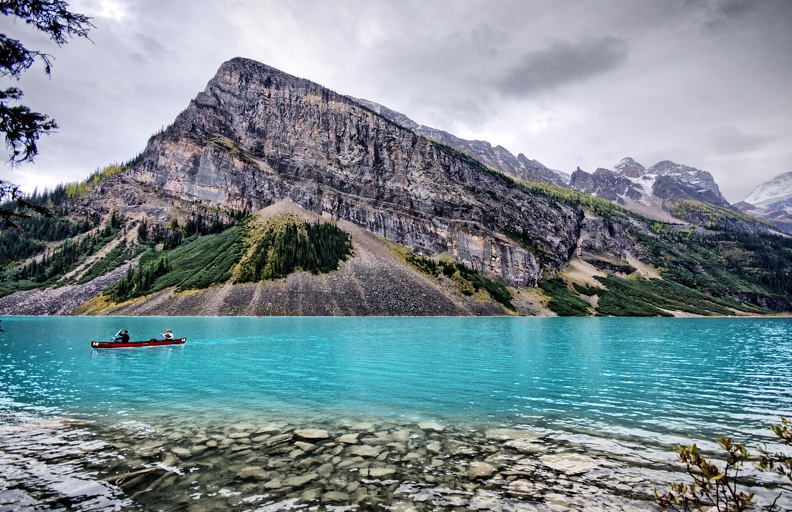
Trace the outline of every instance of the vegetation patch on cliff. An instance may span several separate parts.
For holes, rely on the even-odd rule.
[[[439,261],[409,252],[405,257],[407,263],[423,273],[435,277],[442,275],[458,283],[462,295],[470,296],[482,289],[486,291],[492,299],[513,311],[517,310],[512,302],[513,296],[507,287],[469,269],[465,266],[457,262],[444,260]]]
[[[693,228],[683,229],[677,226],[654,222],[649,225],[650,233],[634,230],[630,232],[656,262],[663,278],[715,297],[724,297],[746,295],[788,297],[792,296],[792,238],[761,232],[750,232],[723,224],[716,230],[706,230]],[[715,221],[720,224],[723,219]]]
[[[589,316],[591,311],[588,303],[582,299],[570,289],[565,281],[559,278],[551,278],[542,281],[539,286],[550,298],[547,307],[559,316]]]
[[[238,225],[229,228],[222,232],[189,239],[175,249],[162,251],[150,250],[144,254],[134,271],[130,270],[123,279],[106,291],[117,303],[172,287],[178,290],[205,288],[217,283],[222,283],[231,278],[231,268],[240,259],[243,248],[242,236],[243,232],[242,227]]]
[[[621,207],[610,201],[569,188],[565,188],[543,182],[533,181],[531,182],[516,180],[516,183],[524,190],[533,193],[537,193],[561,203],[576,207],[580,207],[590,211],[600,217],[608,219],[621,218],[625,218],[629,216],[636,216],[638,215]]]
[[[330,272],[337,269],[340,263],[347,260],[353,253],[352,239],[349,235],[334,224],[319,221],[309,222],[288,214],[275,217],[257,228],[250,229],[247,240],[247,252],[239,263],[236,273],[236,282],[254,282],[271,279],[284,278],[293,272],[300,270],[316,274]]]
[[[673,216],[686,221],[702,225],[710,229],[727,229],[737,225],[759,225],[766,229],[774,229],[774,226],[741,213],[717,206],[690,200],[679,200],[669,205],[668,210]]]
[[[713,297],[671,281],[660,279],[647,279],[640,277],[626,278],[610,275],[605,277],[599,276],[594,277],[606,288],[588,286],[574,285],[575,290],[582,295],[597,295],[599,299],[597,303],[596,314],[608,316],[673,316],[673,312],[682,312],[694,315],[706,316],[717,315],[732,316],[737,310],[747,314],[762,314],[762,310],[731,299]]]
[[[543,280],[539,286],[550,297],[548,308],[560,316],[587,316],[592,314],[591,305],[581,297],[597,297],[594,314],[601,316],[662,316],[669,317],[678,312],[694,315],[705,316],[719,315],[728,316],[740,313],[749,314],[762,314],[764,310],[727,298],[713,297],[671,281],[660,279],[646,279],[642,277],[620,277],[613,275],[593,277],[603,286],[584,285],[573,282],[571,289],[567,282],[557,277]]]

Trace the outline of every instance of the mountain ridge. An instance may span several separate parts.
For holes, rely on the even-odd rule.
[[[740,211],[747,214],[770,223],[778,227],[788,233],[792,233],[792,172],[780,174],[756,187],[744,200],[735,205]]]
[[[139,158],[95,175],[82,186],[57,191],[43,199],[66,212],[62,222],[84,222],[86,230],[72,242],[60,238],[31,264],[36,248],[0,244],[14,251],[15,263],[2,269],[0,313],[20,314],[20,293],[40,293],[41,302],[56,289],[128,264],[130,269],[87,301],[60,314],[290,314],[548,314],[658,315],[760,314],[766,306],[780,311],[792,307],[789,284],[792,244],[772,234],[768,227],[721,205],[685,199],[674,202],[674,213],[685,225],[657,223],[601,198],[542,180],[524,180],[497,169],[444,142],[423,136],[350,98],[250,59],[235,58],[223,64],[205,87],[166,129],[152,136]],[[353,236],[360,252],[334,270],[315,275],[304,271],[248,284],[239,281],[238,267],[263,258],[243,258],[259,249],[249,240],[261,211],[287,204],[294,214],[337,226]],[[661,161],[653,169],[656,182],[667,176],[683,176],[692,191],[709,173]],[[620,171],[645,177],[648,170],[633,161],[622,161]],[[286,246],[273,262],[294,258],[294,247]],[[31,219],[30,232],[41,232],[49,221]],[[600,174],[634,184],[629,178],[604,169]],[[88,255],[107,242],[102,257]],[[591,274],[583,280],[572,276],[582,270]],[[25,303],[34,311],[35,297]]]
[[[578,168],[572,175],[569,187],[609,200],[655,219],[666,221],[674,221],[673,217],[668,217],[672,204],[682,200],[693,200],[725,208],[733,208],[721,193],[711,173],[665,159],[647,168],[628,156],[614,166],[614,170],[599,168],[591,174]]]
[[[496,170],[521,180],[538,180],[566,187],[570,177],[556,170],[551,169],[535,159],[528,159],[522,152],[515,156],[500,145],[493,147],[489,142],[481,140],[468,140],[462,139],[446,131],[419,124],[400,112],[395,111],[375,102],[365,99],[350,97],[350,98],[380,115],[420,135],[448,145],[480,161],[484,164]]]

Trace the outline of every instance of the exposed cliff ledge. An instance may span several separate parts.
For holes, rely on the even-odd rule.
[[[512,286],[535,286],[544,270],[557,271],[573,253],[583,217],[582,210],[556,203],[544,196],[525,191],[509,179],[450,148],[416,135],[354,102],[313,83],[250,60],[237,58],[223,64],[215,77],[168,129],[151,140],[142,163],[134,169],[133,179],[186,201],[202,201],[233,209],[257,210],[286,198],[319,215],[349,221],[396,242],[432,255],[448,252],[473,269]],[[530,248],[514,240],[530,241]]]
[[[430,277],[416,271],[400,258],[393,244],[349,222],[341,221],[338,226],[348,233],[353,241],[355,254],[335,271],[315,276],[307,272],[296,272],[285,278],[256,283],[238,284],[228,282],[203,289],[178,292],[171,288],[118,304],[101,295],[106,286],[121,279],[127,270],[127,264],[87,284],[74,284],[52,289],[23,291],[0,298],[0,314],[55,315],[186,315],[190,316],[351,315],[408,316],[508,315],[516,313],[483,296],[466,296],[448,279]],[[317,217],[285,199],[257,213],[262,219],[287,213],[315,223]],[[531,314],[530,306],[518,301],[518,312]]]

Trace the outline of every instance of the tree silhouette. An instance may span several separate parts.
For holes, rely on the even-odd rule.
[[[9,87],[0,91],[0,132],[4,133],[6,146],[10,153],[9,163],[14,166],[26,161],[32,162],[38,152],[37,141],[42,134],[47,134],[58,128],[57,122],[44,114],[32,111],[28,106],[14,104],[23,97],[23,93],[18,87]],[[70,38],[77,37],[88,37],[88,30],[94,27],[87,16],[69,11],[67,2],[60,0],[1,0],[0,13],[6,16],[14,16],[48,35],[60,47]],[[47,75],[51,74],[51,57],[45,53],[27,48],[18,40],[10,38],[5,34],[0,34],[0,76],[18,80],[37,60],[43,62]],[[0,216],[6,221],[1,227],[16,227],[11,218],[26,216],[19,213],[17,208],[30,208],[45,214],[52,213],[45,209],[41,210],[25,201],[16,186],[0,179],[0,202],[7,198],[17,202],[16,208],[11,208],[6,204],[0,207]]]

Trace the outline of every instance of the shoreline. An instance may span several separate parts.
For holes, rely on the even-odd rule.
[[[500,422],[472,424],[401,418],[281,418],[226,415],[196,417],[164,411],[135,419],[130,415],[96,418],[49,417],[40,413],[27,413],[7,404],[0,412],[0,474],[7,483],[0,493],[0,507],[13,504],[14,509],[31,510],[65,504],[76,510],[254,510],[263,512],[289,510],[391,510],[402,511],[447,510],[528,511],[569,510],[634,512],[656,510],[653,491],[667,489],[672,482],[687,481],[667,438],[662,444],[625,436],[553,431]],[[772,501],[779,487],[765,484],[752,490],[758,493],[758,502]],[[782,497],[781,507],[792,505],[789,495]],[[762,484],[761,476],[752,481]]]
[[[326,510],[427,510],[464,508],[476,510],[617,510],[634,511],[653,510],[651,483],[641,481],[640,473],[649,468],[630,468],[618,456],[595,453],[578,444],[520,428],[442,424],[432,421],[336,421],[303,425],[292,423],[242,420],[222,425],[199,421],[187,425],[162,416],[162,425],[134,420],[106,423],[95,420],[53,419],[20,424],[16,431],[18,444],[22,430],[31,431],[35,439],[47,435],[49,449],[40,453],[43,464],[61,465],[51,473],[63,476],[65,467],[73,471],[64,499],[82,510],[93,510],[96,503],[111,508],[210,510],[286,510],[313,507]],[[10,486],[21,483],[19,478],[9,480]],[[34,499],[35,488],[27,492]]]

